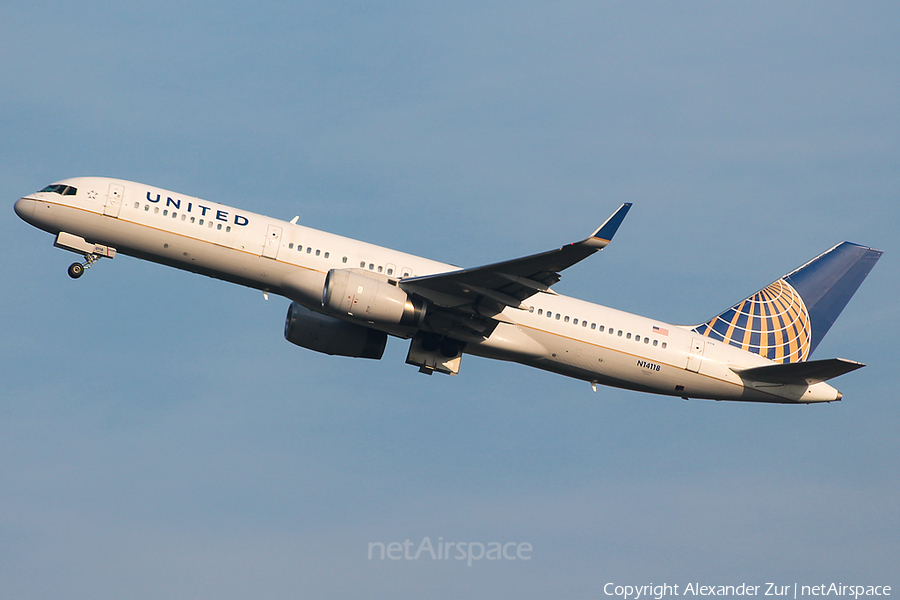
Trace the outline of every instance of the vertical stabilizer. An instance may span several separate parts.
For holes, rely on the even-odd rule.
[[[782,363],[802,362],[808,359],[882,254],[882,251],[844,241],[709,321],[694,328],[695,332]]]

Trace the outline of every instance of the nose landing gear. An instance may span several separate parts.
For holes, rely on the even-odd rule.
[[[75,262],[68,267],[67,272],[71,278],[76,279],[82,276],[85,270],[102,257],[113,258],[116,253],[115,249],[105,245],[89,243],[82,238],[65,232],[60,232],[57,237],[53,245],[74,252],[83,254],[85,262],[81,263]]]
[[[75,262],[70,265],[67,270],[68,275],[73,279],[77,279],[83,275],[85,269],[90,268],[90,266],[100,258],[100,255],[90,253],[84,255],[85,261],[84,263]]]
[[[81,264],[76,262],[72,264],[68,267],[67,273],[71,278],[76,279],[80,277],[84,273],[84,268]]]

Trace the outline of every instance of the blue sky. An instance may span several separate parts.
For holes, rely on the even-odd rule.
[[[895,387],[900,197],[900,11],[894,3],[307,3],[30,2],[0,6],[1,187],[9,209],[0,225],[7,258],[3,263],[0,404],[0,588],[14,598],[464,597],[598,598],[605,583],[851,583],[898,585],[900,448]],[[468,267],[539,251],[585,236],[623,201],[635,204],[611,247],[566,272],[557,291],[676,323],[701,322],[843,239],[878,247],[886,253],[816,352],[817,359],[841,355],[870,365],[838,380],[844,402],[806,407],[683,401],[588,385],[524,367],[465,357],[459,377],[425,377],[403,363],[406,344],[393,339],[381,362],[326,357],[292,346],[281,338],[286,300],[122,256],[95,266],[77,283],[64,274],[73,257],[12,213],[14,200],[53,181],[79,175],[118,176],[198,196]],[[531,543],[531,561],[368,561],[367,544],[425,538]]]

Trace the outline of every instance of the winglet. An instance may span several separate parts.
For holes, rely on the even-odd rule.
[[[601,249],[609,244],[625,217],[633,203],[624,203],[586,240],[590,245]]]

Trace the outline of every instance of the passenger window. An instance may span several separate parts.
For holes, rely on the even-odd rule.
[[[534,308],[533,306],[529,306],[529,313],[533,313],[534,312]]]
[[[635,336],[635,341],[638,342],[642,341],[641,340],[640,336],[638,335]]]
[[[561,316],[560,312],[559,314],[558,312],[556,315],[556,320],[560,320]]]
[[[568,317],[567,315],[564,320],[564,322],[568,323],[570,319],[569,315]]]
[[[365,268],[366,264],[364,261],[361,261],[360,264],[360,268]]]
[[[576,318],[574,319],[573,320],[573,325],[578,325],[578,319]]]
[[[306,253],[309,254],[311,254],[312,249],[311,247],[307,247],[306,249]]]
[[[347,263],[348,259],[345,255],[342,259],[342,263]]]
[[[629,331],[629,334],[628,332],[625,338],[630,340],[632,337],[632,335]]]
[[[548,318],[552,318],[552,312],[548,310],[546,314],[547,314]]]
[[[370,270],[374,270],[374,265],[375,264],[371,263],[368,265],[368,269]]]
[[[383,269],[382,265],[377,267],[377,272],[381,273]]]
[[[288,245],[289,250],[294,248],[294,244],[295,243],[291,242]]]
[[[172,214],[172,219],[177,218],[177,213],[173,211]]]
[[[324,254],[324,258],[328,259],[329,257],[330,252],[329,254],[329,252],[325,252]]]
[[[303,248],[302,245],[298,244],[297,247],[298,252],[301,252]]]
[[[658,346],[658,340],[653,340],[653,347]]]
[[[387,270],[387,274],[390,275],[394,274],[393,273],[393,268],[388,268]]]
[[[159,207],[154,207],[154,213],[157,214],[159,213]]]
[[[317,256],[320,256],[320,251],[318,248],[315,252],[316,257]]]
[[[211,219],[207,224],[208,228],[213,228],[214,223]]]
[[[539,315],[543,315],[543,309],[541,308],[539,308],[537,312],[538,314]]]
[[[667,345],[667,343],[665,342],[662,343],[662,348],[665,349],[666,349]]]
[[[410,272],[408,271],[404,271],[402,276],[405,277],[406,277],[410,276]]]
[[[168,216],[168,210],[166,209],[167,210],[163,210],[163,216]]]
[[[622,330],[618,330],[618,335],[620,338],[623,334],[623,331]]]
[[[199,225],[204,225],[204,219],[201,218],[199,221]]]
[[[582,321],[582,325],[583,327],[587,327],[587,321]]]
[[[140,207],[140,203],[139,202],[135,202],[134,204],[134,208],[137,209]]]
[[[596,329],[596,323],[592,323],[591,325],[591,329],[594,330]],[[604,331],[603,330],[603,326],[600,327],[600,332]]]
[[[149,205],[145,205],[144,208],[145,211],[149,211]]]
[[[192,216],[190,219],[191,224],[192,223],[195,223],[195,217]]]
[[[222,224],[218,224],[217,229],[218,230],[222,230]]]
[[[599,332],[604,332],[605,328],[605,326],[601,325],[599,328]],[[592,327],[593,329],[593,324]]]
[[[226,232],[230,232],[231,231],[231,227],[230,226],[226,226]]]
[[[648,344],[650,340],[648,339],[650,338],[646,337],[644,339],[644,343],[647,344]]]

